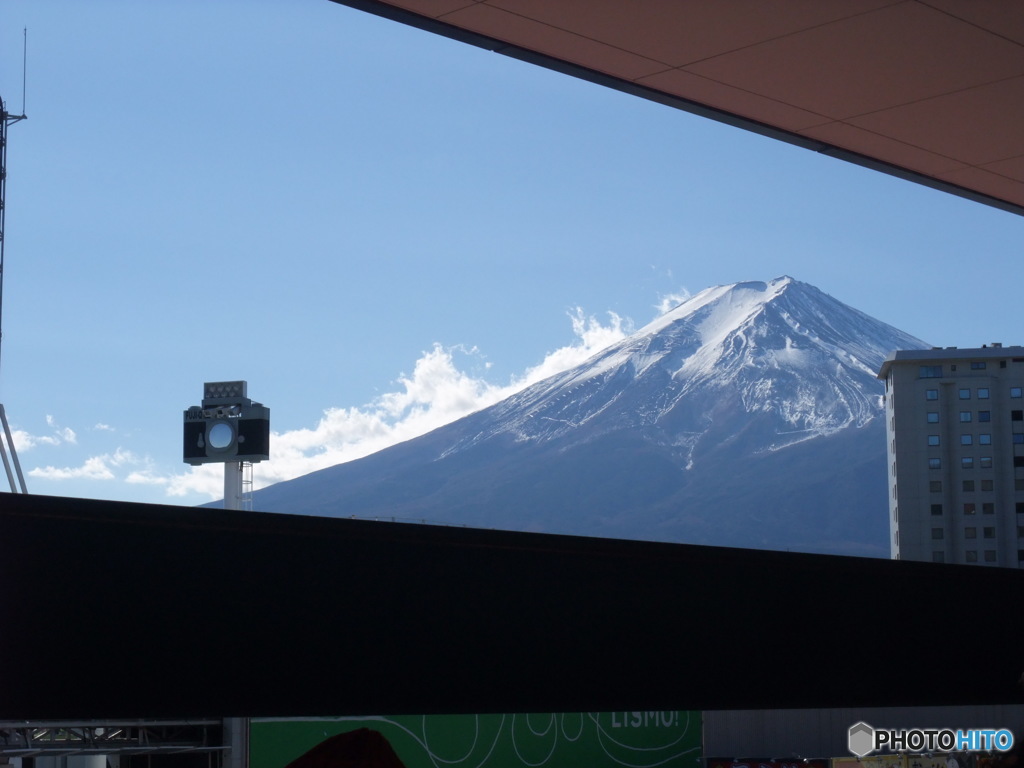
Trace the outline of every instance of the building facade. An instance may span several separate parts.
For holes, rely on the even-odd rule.
[[[1024,564],[1024,347],[995,344],[975,349],[942,348],[893,352],[884,362],[878,375],[885,382],[891,547],[893,559],[972,564],[1019,568]]]

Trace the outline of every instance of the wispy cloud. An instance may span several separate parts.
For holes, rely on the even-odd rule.
[[[77,434],[70,428],[60,426],[52,415],[47,414],[46,419],[47,424],[53,431],[53,435],[60,441],[72,444],[77,443]]]
[[[690,298],[692,294],[686,288],[681,288],[680,290],[663,295],[659,295],[659,299],[655,307],[659,315],[663,315]]]
[[[63,443],[72,444],[77,444],[77,436],[73,429],[59,425],[54,416],[47,414],[45,418],[47,426],[52,430],[49,435],[34,435],[22,429],[13,429],[12,434],[15,450],[19,452],[28,451],[38,446],[57,446]]]

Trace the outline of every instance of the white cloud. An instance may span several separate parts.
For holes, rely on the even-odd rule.
[[[102,480],[114,480],[115,476],[110,467],[110,457],[105,455],[88,458],[81,466],[60,468],[52,466],[38,467],[29,471],[29,476],[50,480],[66,480],[79,479]]]
[[[77,435],[72,428],[59,426],[54,417],[48,414],[45,418],[47,424],[53,432],[49,435],[34,435],[22,429],[12,429],[11,434],[14,444],[15,451],[20,452],[27,451],[39,446],[57,446],[65,443],[73,445],[77,443]]]
[[[169,479],[165,477],[157,475],[152,469],[146,469],[144,470],[134,471],[128,474],[124,479],[127,484],[165,486],[169,484]]]
[[[664,314],[671,310],[691,297],[691,293],[686,288],[682,288],[678,291],[664,295],[660,295],[658,303],[655,306],[659,316]]]
[[[577,308],[570,314],[575,342],[547,354],[543,361],[503,386],[493,384],[460,370],[455,361],[455,355],[479,357],[478,350],[436,344],[416,361],[411,375],[403,375],[397,380],[398,388],[361,407],[327,409],[315,427],[272,434],[272,460],[259,464],[254,476],[256,487],[262,487],[341,463],[354,460],[421,435],[502,400],[530,385],[580,363],[628,334],[630,324],[611,312],[607,325]],[[223,496],[223,469],[217,464],[195,467],[166,481],[168,496],[179,497],[198,492],[214,500]],[[160,483],[156,477],[144,476],[134,482]]]
[[[113,469],[142,463],[133,453],[118,448],[113,454],[105,454],[88,458],[79,467],[58,467],[50,466],[34,468],[28,472],[28,476],[54,481],[84,479],[95,480],[114,480],[118,478]]]
[[[207,496],[211,500],[222,498],[224,494],[224,471],[221,464],[208,464],[195,467],[185,474],[175,475],[167,479],[167,495],[173,497],[185,496],[191,494],[199,494]],[[265,464],[259,464],[261,475]],[[272,450],[276,451],[276,443],[272,443]]]
[[[63,440],[59,434],[49,435],[33,435],[23,430],[13,429],[12,435],[16,452],[27,451],[42,445],[51,446],[55,446],[59,445],[63,442],[75,442],[75,440],[67,441]]]
[[[53,434],[58,443],[63,442],[73,444],[77,444],[77,434],[70,428],[59,426],[54,417],[48,414],[46,418],[47,425],[53,429]]]
[[[540,364],[527,370],[525,374],[506,389],[500,400],[511,395],[525,387],[580,364],[599,351],[625,338],[632,330],[631,322],[609,311],[609,324],[605,325],[593,316],[586,316],[581,308],[577,308],[570,314],[573,330],[578,342],[548,353]]]
[[[12,436],[14,443],[15,450],[20,453],[30,450],[35,447],[41,445],[59,445],[60,441],[57,437],[49,436],[37,436],[20,429],[12,429]]]

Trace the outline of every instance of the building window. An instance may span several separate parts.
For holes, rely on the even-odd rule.
[[[931,401],[937,401],[939,394],[937,389],[929,389],[925,391],[926,400]]]
[[[962,434],[960,438],[960,445],[973,445],[973,436],[970,434]]]
[[[929,481],[929,491],[934,493],[942,491],[942,481],[938,480]]]
[[[931,538],[934,540],[942,540],[944,537],[944,528],[931,528]]]
[[[971,362],[970,366],[972,370],[984,370],[986,367],[986,363],[982,361],[983,362]]]
[[[990,390],[987,388],[979,388],[977,391],[977,395],[978,399],[989,399],[990,395]]]
[[[1017,532],[1018,538],[1024,538],[1024,526],[1019,525],[1017,529]]]
[[[978,441],[980,445],[991,445],[991,433],[983,433],[978,435],[980,441]]]
[[[927,442],[928,446],[939,446],[940,442],[939,435],[927,435]]]
[[[932,554],[932,561],[938,563],[944,563],[944,552],[940,551],[934,551]]]
[[[995,527],[983,527],[983,537],[987,539],[991,539],[995,538]]]
[[[961,457],[961,465],[962,469],[974,469],[974,464],[973,457]]]
[[[928,458],[928,468],[935,470],[941,469],[941,460],[938,458]]]
[[[965,492],[973,492],[975,489],[975,480],[963,480],[962,483],[962,490]]]
[[[991,422],[991,415],[990,411],[983,410],[978,413],[979,418],[978,419],[979,422]]]
[[[941,515],[943,510],[942,504],[931,504],[930,506],[932,515]]]
[[[973,563],[977,562],[977,551],[970,550],[965,552],[965,561],[969,563]]]
[[[1017,514],[1024,514],[1024,502],[1015,502],[1015,509]]]
[[[972,411],[961,411],[959,417],[960,423],[968,423],[972,421]]]
[[[1024,467],[1024,456],[1013,456],[1013,464],[1014,468],[1020,468]]]
[[[929,366],[921,365],[919,371],[919,378],[937,378],[942,377],[942,365],[937,365]]]
[[[990,502],[986,502],[982,504],[982,514],[994,514],[994,503]]]
[[[981,479],[981,491],[986,492],[986,491],[990,492],[993,491],[993,479]]]
[[[976,527],[966,527],[964,530],[964,535],[965,539],[977,539],[976,531]]]
[[[963,388],[959,390],[959,400],[969,400],[971,397],[971,390],[968,388]]]
[[[939,412],[927,412],[927,423],[939,423]]]
[[[992,457],[988,456],[983,456],[979,458],[979,462],[980,468],[985,469],[991,469],[993,466],[993,462]]]
[[[1012,438],[1012,444],[1024,444],[1024,433],[1013,433]]]
[[[963,511],[965,515],[975,515],[976,511],[976,504],[973,502],[968,502],[963,504]]]
[[[1011,421],[1019,422],[1020,421],[1024,421],[1024,410],[1011,410]]]
[[[1010,398],[1022,398],[1022,387],[1010,387]]]
[[[996,550],[986,550],[984,553],[984,558],[986,562],[996,562],[997,558],[996,557]]]

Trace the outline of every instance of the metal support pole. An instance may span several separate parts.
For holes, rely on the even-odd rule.
[[[224,509],[239,510],[243,509],[242,502],[242,462],[234,461],[224,462]]]
[[[224,736],[223,743],[229,747],[224,763],[223,768],[248,768],[249,760],[249,718],[223,718]]]
[[[16,452],[12,434],[8,423],[3,405],[0,403],[0,424],[2,424],[3,433],[0,437],[0,453],[8,479],[11,491],[15,493],[27,493],[27,487]],[[17,485],[12,472],[12,464],[17,476]],[[8,458],[8,450],[10,454]]]

